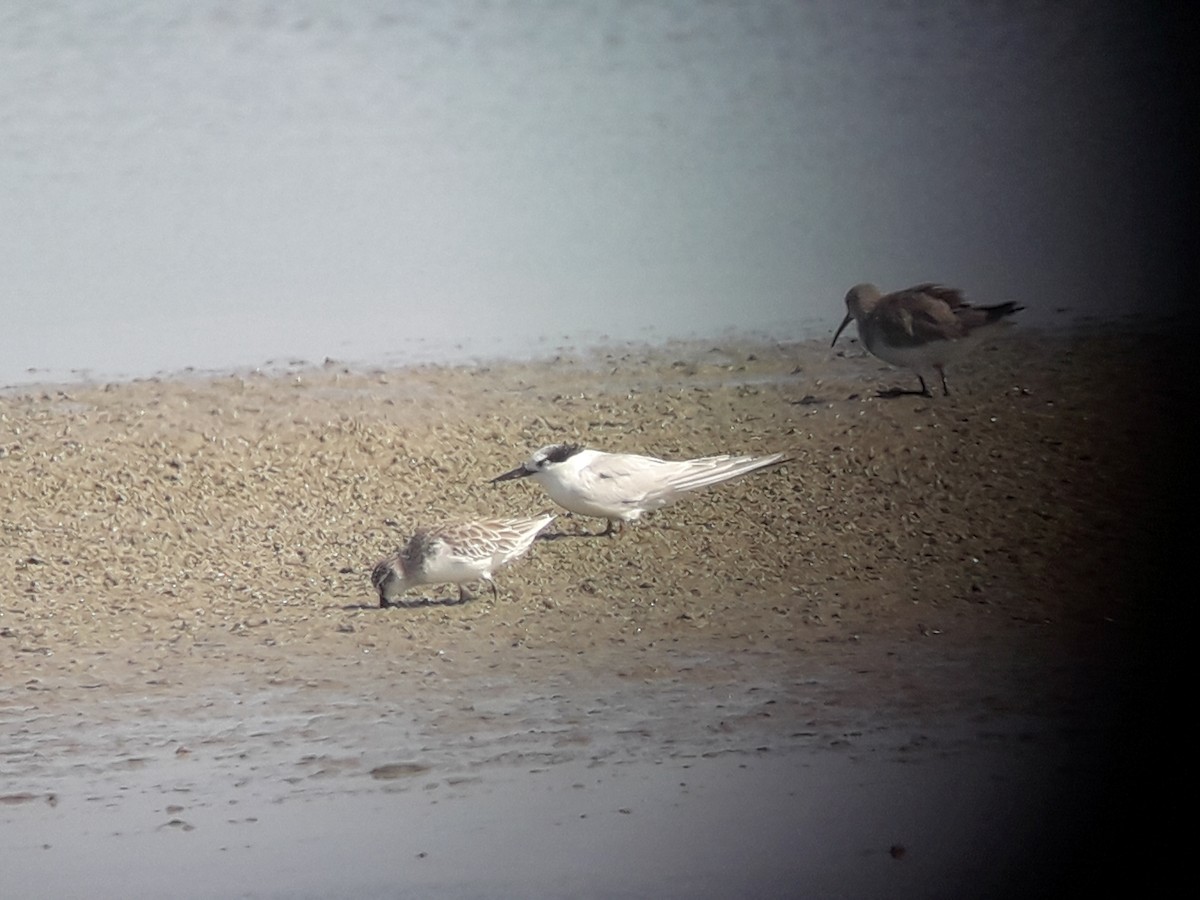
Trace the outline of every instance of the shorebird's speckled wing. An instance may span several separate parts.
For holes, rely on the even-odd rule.
[[[542,530],[554,519],[554,515],[546,514],[538,517],[490,519],[448,525],[439,530],[446,544],[448,553],[466,562],[490,559],[492,568],[499,568],[524,554]]]

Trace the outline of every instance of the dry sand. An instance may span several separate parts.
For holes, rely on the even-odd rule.
[[[18,895],[221,895],[696,896],[879,892],[908,897],[1007,887],[1024,875],[1066,878],[1096,835],[1084,825],[1118,803],[1125,728],[1147,662],[1141,640],[1170,526],[1161,474],[1171,392],[1155,365],[1159,336],[1110,330],[1046,333],[1016,328],[950,372],[952,397],[879,399],[875,391],[916,380],[850,348],[737,341],[586,353],[533,363],[354,371],[335,363],[273,374],[174,377],[117,384],[6,390],[0,397],[0,735],[0,852]],[[501,599],[379,610],[368,579],[372,564],[423,522],[548,509],[551,503],[532,483],[487,484],[542,444],[562,440],[669,457],[789,451],[788,465],[711,490],[647,518],[618,538],[545,541],[497,577]],[[589,812],[620,844],[554,845]],[[854,832],[849,796],[888,798],[869,828]],[[804,777],[808,798],[841,783],[844,798],[796,817]],[[769,846],[756,821],[785,845],[755,862],[730,834]],[[697,836],[662,849],[680,823],[666,809],[692,819]],[[1001,822],[961,847],[928,829],[965,832]],[[604,523],[562,516],[560,530],[595,530]],[[885,764],[868,787],[850,762]],[[448,585],[412,597],[455,597]],[[542,841],[556,852],[521,856]]]

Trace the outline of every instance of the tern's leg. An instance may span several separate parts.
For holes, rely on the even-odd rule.
[[[935,368],[940,377],[944,396],[949,396],[950,393],[948,387],[944,370],[942,366],[938,365]]]
[[[459,603],[465,603],[475,598],[473,596],[463,584],[458,584],[459,592]]]

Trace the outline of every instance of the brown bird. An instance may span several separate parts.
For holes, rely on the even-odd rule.
[[[974,346],[990,327],[1023,308],[1011,301],[990,306],[974,307],[966,302],[961,291],[931,282],[883,295],[874,284],[864,283],[852,287],[845,298],[848,313],[835,333],[831,347],[851,320],[856,320],[860,337],[869,352],[885,362],[912,370],[917,374],[921,385],[920,391],[888,391],[887,395],[916,394],[932,397],[921,372],[932,369],[939,374],[944,395],[949,395],[944,367]]]

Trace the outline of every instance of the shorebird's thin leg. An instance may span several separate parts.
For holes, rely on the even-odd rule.
[[[459,603],[465,603],[473,599],[473,595],[469,593],[469,592],[463,584],[459,584]],[[493,584],[493,590],[495,589]]]
[[[934,366],[940,377],[944,396],[949,396],[950,392],[949,392],[944,370],[942,366]]]
[[[918,376],[921,387],[920,394],[925,397],[932,398],[932,394],[928,388],[922,376],[919,372]]]
[[[490,587],[493,594],[494,601],[498,602],[498,590],[494,581],[495,580],[487,579],[487,583]]]
[[[575,532],[568,532],[557,531],[553,532],[544,532],[539,534],[534,540],[553,541],[570,538],[576,538],[602,536],[604,532],[585,532],[581,531]]]
[[[388,608],[392,606],[391,602],[380,595],[379,604],[379,608]]]

